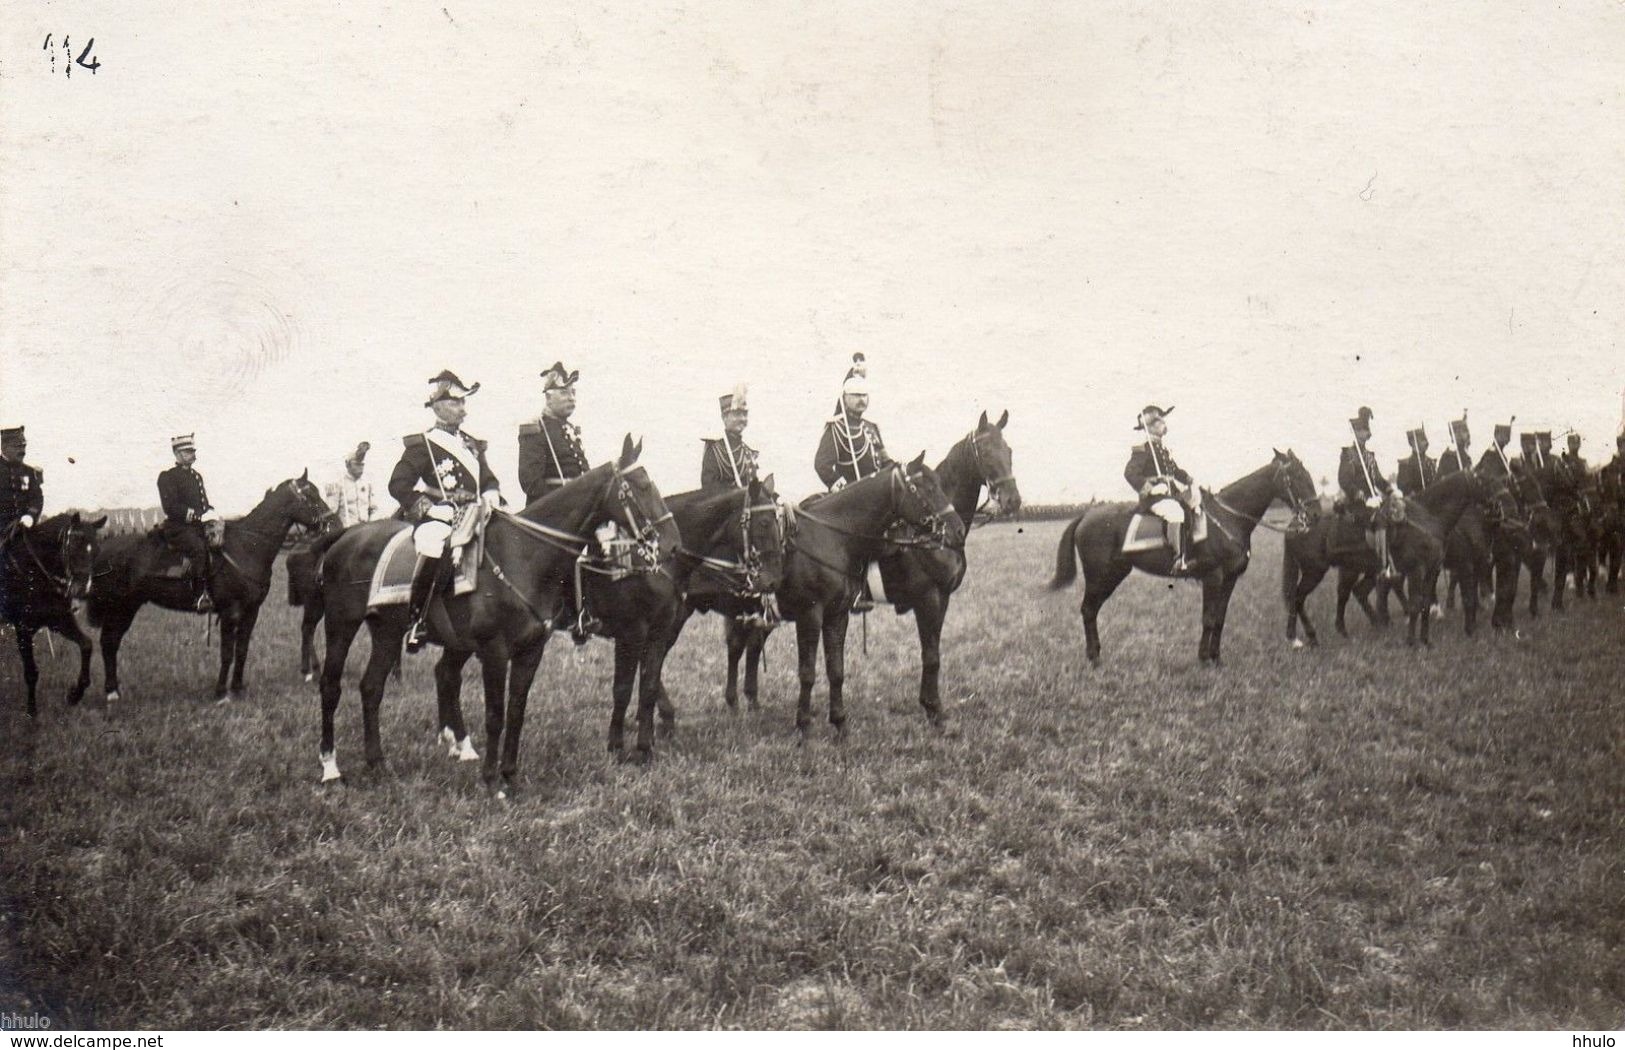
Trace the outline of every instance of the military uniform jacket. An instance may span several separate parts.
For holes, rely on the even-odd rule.
[[[43,473],[21,461],[0,458],[0,532],[7,530],[25,514],[32,515],[36,522],[41,518],[43,507]]]
[[[1443,453],[1437,463],[1437,477],[1443,477],[1458,472],[1463,469],[1464,465],[1461,457],[1456,449],[1452,448]],[[1469,455],[1466,459],[1471,460]]]
[[[1505,479],[1510,476],[1510,466],[1512,457],[1505,455],[1504,450],[1492,444],[1481,456],[1476,468],[1479,473],[1487,476]]]
[[[418,520],[432,503],[462,504],[474,501],[484,492],[499,490],[499,483],[486,462],[484,442],[464,432],[453,433],[437,427],[425,432],[405,435],[402,456],[391,473],[388,490],[409,520]]]
[[[580,438],[580,428],[566,421],[544,414],[537,421],[521,424],[519,431],[519,481],[527,502],[531,502],[588,471],[589,465]]]
[[[1142,493],[1147,482],[1159,477],[1170,477],[1187,486],[1191,484],[1191,476],[1177,464],[1165,446],[1157,443],[1153,454],[1153,442],[1148,441],[1134,447],[1124,470],[1124,478],[1137,494]]]
[[[1372,496],[1386,495],[1392,487],[1381,473],[1375,456],[1370,450],[1351,445],[1342,447],[1338,475],[1339,487],[1350,501],[1363,503]],[[1370,485],[1366,482],[1369,471]],[[1375,486],[1375,491],[1371,490],[1370,484]],[[1362,470],[1362,456],[1365,466]]]
[[[700,477],[700,489],[711,490],[741,487],[756,479],[759,453],[741,440],[717,438],[703,440],[704,447]]]
[[[167,522],[171,525],[189,525],[197,523],[203,513],[213,509],[208,499],[202,476],[193,468],[177,464],[159,475],[157,482],[161,505]]]
[[[877,473],[894,462],[886,453],[878,426],[864,418],[855,428],[845,413],[827,421],[815,456],[814,467],[821,481],[828,487],[833,487],[838,478],[853,482]]]
[[[1588,466],[1583,458],[1577,455],[1571,455],[1566,451],[1559,456],[1558,461],[1569,476],[1576,484],[1583,483],[1588,473]]]
[[[1397,474],[1397,484],[1401,491],[1408,495],[1413,495],[1421,491],[1436,481],[1442,472],[1433,459],[1424,455],[1419,457],[1414,453],[1399,463]]]

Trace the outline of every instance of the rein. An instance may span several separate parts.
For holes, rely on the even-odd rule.
[[[32,533],[28,531],[14,531],[12,535],[21,541],[17,543],[6,543],[5,549],[8,560],[15,560],[14,549],[19,546],[25,549],[34,565],[39,571],[60,593],[62,597],[71,597],[74,581],[71,573],[71,569],[59,575],[44,563],[35,545]],[[65,527],[59,545],[65,553],[74,533],[74,527],[70,525]],[[93,578],[93,573],[87,573],[87,587]],[[67,566],[67,558],[64,552],[63,562]]]

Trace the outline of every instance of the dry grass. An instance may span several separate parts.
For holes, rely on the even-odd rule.
[[[1620,679],[1625,616],[1617,598],[1524,625],[1526,640],[1465,638],[1447,621],[1430,653],[1364,630],[1309,654],[1285,649],[1275,537],[1260,536],[1258,562],[1238,590],[1220,673],[1196,666],[1197,590],[1135,576],[1104,611],[1105,666],[1084,669],[1076,593],[1044,594],[1060,521],[981,530],[945,636],[945,693],[955,732],[936,736],[913,701],[918,661],[911,620],[871,616],[868,654],[851,657],[849,743],[793,746],[793,635],[774,636],[763,712],[732,715],[722,706],[719,625],[695,624],[669,669],[681,730],[649,771],[612,764],[605,754],[609,647],[552,646],[532,702],[522,766],[531,792],[511,807],[487,800],[473,766],[450,764],[435,745],[430,660],[416,657],[385,707],[390,775],[324,791],[317,786],[317,698],[297,677],[293,609],[267,607],[251,668],[252,699],[223,709],[203,703],[215,667],[194,620],[148,609],[125,645],[127,701],[116,715],[60,707],[71,662],[46,659],[49,693],[37,728],[22,719],[16,659],[0,659],[0,904],[0,1008],[42,1004],[65,1022],[112,1027],[608,1027],[1613,1028],[1625,1001]],[[359,770],[359,711],[347,690],[338,743],[348,770]],[[473,672],[464,691],[474,726],[484,722]],[[1329,585],[1310,604],[1329,623]]]

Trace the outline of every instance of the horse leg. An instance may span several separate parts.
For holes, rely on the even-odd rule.
[[[1299,576],[1295,591],[1289,600],[1289,625],[1288,636],[1289,642],[1293,641],[1293,621],[1301,621],[1307,643],[1311,647],[1318,646],[1318,635],[1307,612],[1306,601],[1308,597],[1322,581],[1329,567],[1326,563],[1300,561]]]
[[[507,722],[502,743],[502,755],[500,768],[501,782],[495,791],[498,800],[512,799],[517,790],[517,769],[519,745],[527,708],[529,692],[544,652],[546,637],[532,648],[514,653],[508,666],[508,698],[506,714]],[[487,714],[489,719],[492,706],[488,695]],[[487,757],[487,769],[491,760]]]
[[[1239,574],[1233,576],[1227,575],[1222,581],[1216,598],[1215,623],[1210,643],[1209,655],[1212,666],[1216,668],[1222,666],[1222,641],[1227,619],[1227,613],[1232,594],[1240,577]]]
[[[638,669],[638,662],[642,647],[629,638],[625,636],[614,638],[614,671],[612,681],[612,714],[609,727],[608,750],[613,754],[620,755],[624,748],[624,729],[625,719]]]
[[[816,678],[816,661],[822,633],[823,609],[814,607],[800,615],[796,621],[798,656],[798,673],[799,687],[796,718],[796,727],[802,741],[805,741],[811,722],[811,697]]]
[[[31,719],[37,718],[36,692],[39,675],[34,653],[34,629],[18,623],[13,625],[19,654],[22,664],[26,689],[26,714]]]
[[[654,758],[655,714],[658,703],[664,691],[662,683],[663,666],[666,649],[659,638],[649,637],[644,640],[639,658],[637,762],[647,766]]]
[[[321,779],[323,783],[339,780],[341,775],[336,760],[334,718],[341,697],[343,672],[348,653],[361,621],[342,621],[329,616],[326,622],[325,650],[320,685],[322,717],[321,726],[320,760],[323,768]]]
[[[1357,577],[1352,569],[1338,567],[1334,627],[1339,635],[1346,638],[1348,634],[1346,623],[1346,606]]]
[[[725,622],[725,641],[727,656],[727,674],[725,686],[725,703],[731,710],[737,710],[738,702],[738,669],[740,658],[744,654],[748,641],[748,633],[746,628],[738,617],[726,617]]]
[[[747,632],[746,665],[744,692],[749,706],[752,711],[759,709],[759,673],[765,644],[773,629],[772,627],[756,625],[748,628]]]
[[[1098,629],[1098,615],[1101,608],[1132,570],[1132,566],[1125,562],[1110,562],[1094,571],[1085,570],[1086,583],[1084,596],[1080,605],[1086,637],[1086,658],[1092,666],[1099,666],[1101,647]]]
[[[498,645],[488,645],[479,652],[482,683],[488,718],[493,707],[502,711],[509,686],[511,668],[507,653]],[[505,797],[514,795],[513,772],[511,768],[503,773]],[[457,669],[456,679],[459,686],[461,679],[461,669],[471,654],[464,653],[456,662]],[[439,665],[445,663],[449,650],[437,663],[437,687],[439,675]],[[469,747],[470,761],[479,758]],[[460,699],[455,704],[460,709]],[[490,764],[488,759],[485,765],[488,769]],[[463,739],[466,744],[466,734]]]
[[[844,606],[836,615],[825,619],[822,630],[829,699],[829,720],[839,741],[846,737],[844,701],[844,647],[850,616]]]
[[[447,756],[461,762],[477,761],[481,757],[472,745],[464,717],[460,696],[463,669],[471,653],[462,653],[454,656],[452,650],[444,650],[434,669],[438,720],[440,728],[439,739],[447,746]],[[400,653],[398,647],[395,651],[394,669],[399,669]]]
[[[1480,598],[1479,567],[1475,564],[1470,571],[1470,585],[1463,588],[1462,594],[1463,616],[1463,630],[1466,637],[1473,637],[1475,632]],[[1426,622],[1431,618],[1424,615],[1424,634]]]
[[[100,633],[100,640],[104,669],[104,688],[106,701],[110,704],[119,702],[121,697],[118,668],[118,656],[123,637],[133,622],[135,610],[121,608],[107,612]]]
[[[941,706],[939,686],[941,632],[948,608],[949,598],[933,586],[921,598],[914,610],[921,649],[921,680],[919,701],[933,727],[942,728],[947,721]]]
[[[247,694],[244,682],[247,656],[260,609],[257,604],[243,609],[240,615],[234,647],[234,665],[228,695],[235,700],[243,699]]]
[[[76,706],[82,699],[90,684],[91,678],[90,668],[93,648],[91,641],[70,612],[61,617],[52,627],[57,633],[77,646],[79,650],[80,662],[78,678],[66,697],[67,706]]]
[[[1552,591],[1550,607],[1555,611],[1564,611],[1563,597],[1566,588],[1569,558],[1565,545],[1559,545],[1554,558],[1554,575],[1552,583]]]
[[[317,661],[314,652],[314,637],[316,628],[322,619],[323,611],[319,599],[308,599],[304,607],[301,625],[301,645],[300,668],[303,679],[307,683],[313,680]]]
[[[213,697],[218,702],[227,700],[227,684],[234,655],[235,640],[239,624],[236,608],[222,607],[218,614],[220,640],[219,671]]]
[[[394,662],[400,641],[402,626],[383,618],[371,621],[370,630],[372,643],[368,661],[359,684],[362,705],[364,740],[364,756],[368,769],[378,773],[386,772],[380,733],[380,709],[387,677]]]

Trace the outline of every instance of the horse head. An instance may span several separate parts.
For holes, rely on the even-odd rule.
[[[77,511],[65,516],[59,516],[62,525],[55,538],[58,548],[68,597],[72,600],[81,600],[88,596],[92,586],[95,562],[99,548],[99,532],[106,524],[108,519],[105,515],[94,520],[83,518]]]
[[[1009,414],[1007,409],[995,424],[990,422],[984,409],[969,438],[972,456],[980,481],[988,487],[996,516],[1013,514],[1020,510],[1021,498],[1013,471],[1013,453],[1003,437],[1003,430],[1008,421]]]
[[[662,553],[675,553],[681,545],[681,536],[672,513],[644,467],[636,462],[641,453],[642,440],[634,444],[629,433],[624,439],[621,456],[615,461],[611,485],[610,518],[627,527],[631,536],[637,540],[644,559],[651,565],[658,563]]]
[[[1276,496],[1293,510],[1293,516],[1288,528],[1290,532],[1302,532],[1308,530],[1319,511],[1318,493],[1312,477],[1306,467],[1291,449],[1284,452],[1272,448],[1274,455]]]
[[[786,520],[787,506],[781,503],[774,488],[774,478],[770,474],[766,479],[752,480],[745,491],[741,521],[742,548],[740,555],[751,588],[760,592],[769,592],[777,589],[782,575],[786,537]]]
[[[267,491],[262,506],[271,506],[279,512],[287,514],[292,521],[313,532],[327,531],[328,527],[337,524],[337,515],[326,503],[316,486],[309,480],[307,468],[299,477],[287,479]]]
[[[962,549],[965,541],[964,525],[944,491],[934,471],[924,463],[924,451],[907,464],[894,464],[892,476],[894,494],[900,491],[901,497],[894,500],[896,513],[906,522],[943,545],[955,549]]]

